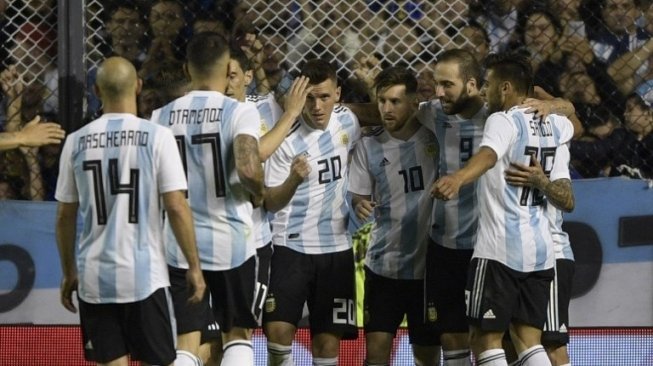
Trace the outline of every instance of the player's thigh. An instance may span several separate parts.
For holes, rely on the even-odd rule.
[[[82,336],[85,358],[90,361],[101,363],[105,363],[123,356],[129,353],[127,344],[128,342],[124,335],[123,308],[124,304],[94,304],[88,303],[78,298]]]
[[[356,324],[355,277],[353,250],[349,249],[340,252],[316,255],[311,257],[315,271],[315,282],[308,298],[309,320],[312,334],[317,334],[325,332],[336,334],[345,339],[355,339],[358,334]]]
[[[554,277],[554,268],[550,269],[530,272],[526,274],[525,278],[519,283],[519,288],[518,303],[513,314],[513,322],[529,326],[541,330],[546,322],[547,316],[547,307],[550,296],[551,282]]]
[[[204,275],[211,294],[211,306],[215,319],[219,325],[221,332],[225,333],[236,327],[251,329],[255,328],[258,324],[253,312],[254,292],[256,285],[256,260],[254,255],[239,266],[225,271],[204,271]]]
[[[273,252],[273,248],[271,242],[266,245],[257,249],[256,260],[256,276],[257,280],[254,298],[254,314],[260,326],[262,319],[263,308],[267,294],[269,285],[271,260]]]
[[[395,292],[404,299],[404,307],[407,318],[409,337],[410,343],[415,346],[425,347],[423,352],[428,353],[427,347],[438,347],[440,343],[441,330],[436,323],[429,321],[428,307],[425,312],[425,306],[424,302],[425,296],[424,280],[404,280],[402,284],[403,290]]]
[[[473,258],[470,264],[467,284],[465,292],[466,304],[466,311],[468,322],[482,332],[504,332],[509,328],[520,294],[519,290],[520,274],[499,262],[482,258]]]
[[[575,268],[575,264],[573,260],[559,259],[556,262],[555,277],[551,284],[551,288],[550,297],[547,309],[547,320],[542,335],[542,343],[546,346],[558,347],[569,343],[569,306],[571,295],[571,290]]]
[[[431,242],[428,249],[426,275],[427,321],[436,322],[438,327],[444,333],[467,333],[468,325],[465,309],[465,290],[469,268],[473,250],[459,250],[447,248]]]
[[[270,276],[270,282],[267,296],[265,302],[263,316],[263,323],[274,322],[279,321],[289,323],[296,327],[301,317],[313,280],[314,274],[310,256],[285,247],[275,246],[271,261]]]
[[[204,298],[198,303],[192,304],[188,302],[192,292],[186,279],[186,269],[179,268],[168,266],[168,271],[171,285],[170,290],[173,305],[176,324],[176,334],[183,334],[203,330],[211,325],[213,317],[210,313],[209,298],[209,291],[206,291]]]
[[[365,267],[364,315],[364,324],[365,334],[370,333],[379,332],[390,333],[394,338],[397,329],[404,318],[407,298],[403,296],[405,281],[401,281],[381,276],[373,272],[367,267]]]

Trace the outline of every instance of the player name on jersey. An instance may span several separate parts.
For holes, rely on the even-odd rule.
[[[182,108],[184,109],[175,109],[170,111],[169,122],[170,127],[175,124],[190,124],[213,123],[221,121],[223,110],[222,108],[213,108],[191,109]]]
[[[111,131],[96,133],[92,133],[80,136],[78,140],[78,150],[83,151],[87,149],[100,148],[108,148],[124,146],[148,146],[149,133],[144,131],[126,130],[121,131]]]
[[[546,120],[540,120],[542,121],[534,120],[530,120],[529,125],[531,130],[532,136],[548,137],[553,136],[553,129],[550,121]]]

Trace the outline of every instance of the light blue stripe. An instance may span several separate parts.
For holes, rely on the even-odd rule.
[[[318,220],[318,235],[322,244],[324,244],[322,249],[328,249],[325,247],[330,247],[335,245],[334,240],[333,225],[333,215],[332,208],[338,194],[344,194],[344,192],[337,192],[339,181],[334,179],[334,172],[332,169],[331,158],[335,157],[335,148],[333,144],[333,137],[327,129],[318,139],[318,145],[321,157],[326,158],[329,165],[329,181],[323,185],[324,191],[323,199],[321,203],[322,207]],[[340,161],[341,172],[347,162]]]
[[[301,234],[303,231],[303,225],[309,205],[314,203],[309,202],[310,194],[310,184],[308,179],[305,179],[297,188],[295,193],[289,204],[290,208],[288,214],[287,234]],[[299,154],[308,151],[308,146],[298,133],[297,133],[292,141],[293,151]],[[302,251],[302,247],[300,243],[299,245],[291,245],[292,248],[296,250]]]
[[[506,253],[506,264],[511,268],[523,268],[523,239],[520,233],[520,204],[519,199],[522,189],[507,185],[503,194],[505,211]],[[528,141],[528,137],[525,132],[524,128],[526,125],[523,114],[512,114],[513,120],[511,121],[517,128],[516,144],[509,161],[522,161],[524,157],[524,152]]]
[[[542,215],[543,211],[541,206],[531,206],[530,209],[530,216],[531,218],[530,223],[531,227],[534,232],[535,249],[536,249],[535,257],[536,263],[535,270],[541,270],[545,269],[544,264],[546,263],[548,248],[542,232],[540,229],[541,220],[545,219]],[[548,231],[548,224],[546,227]],[[553,248],[552,243],[551,244],[551,248]]]
[[[376,224],[374,231],[374,238],[375,242],[369,248],[370,253],[369,258],[378,265],[379,258],[386,258],[384,255],[388,248],[387,236],[392,226],[391,197],[390,193],[391,189],[386,171],[386,167],[375,164],[369,168],[376,180],[377,187],[373,192],[378,197],[373,197],[377,203],[375,210],[377,212],[375,216]],[[384,157],[384,153],[382,145],[377,142],[376,139],[370,139],[369,149],[367,155],[373,159],[368,159],[369,162],[374,161],[383,161]],[[380,266],[379,270],[391,270],[388,263],[383,262]],[[394,159],[394,156],[389,156],[388,159]]]
[[[162,243],[152,243],[148,241],[148,225],[150,221],[149,212],[151,195],[150,190],[158,186],[156,179],[152,174],[152,168],[155,165],[152,158],[154,146],[157,136],[153,125],[142,119],[140,129],[148,132],[148,142],[147,147],[135,147],[137,150],[137,167],[139,167],[138,204],[139,236],[138,241],[133,249],[135,261],[135,283],[138,284],[136,289],[139,294],[148,294],[153,292],[150,275],[151,271],[151,250]],[[158,210],[152,213],[157,216],[155,220],[159,219],[160,212]]]
[[[417,235],[419,231],[417,225],[419,214],[419,199],[423,190],[419,191],[410,191],[410,179],[409,180],[409,192],[405,194],[404,207],[406,213],[401,219],[401,232],[400,241],[396,244],[403,248],[402,253],[413,253],[417,252],[417,247],[424,242]],[[410,168],[420,166],[416,154],[415,141],[410,141],[400,145],[400,159],[402,168],[406,170],[410,178],[410,174],[408,171]],[[414,278],[416,274],[416,270],[414,267],[415,259],[409,262],[404,260],[399,273],[400,278]],[[423,182],[425,186],[428,182]]]

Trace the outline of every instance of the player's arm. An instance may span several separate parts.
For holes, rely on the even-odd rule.
[[[75,256],[76,223],[78,207],[78,202],[69,203],[63,202],[59,202],[57,210],[56,223],[56,238],[63,276],[60,288],[60,300],[63,306],[68,310],[74,313],[77,311],[72,299],[72,293],[77,290],[78,278]]]
[[[449,175],[440,178],[433,183],[431,190],[431,196],[438,199],[442,199],[446,200],[454,198],[458,195],[461,186],[468,184],[475,181],[487,171],[493,167],[497,161],[497,154],[492,148],[482,145],[478,152],[470,158],[465,167]]]
[[[245,134],[241,134],[236,136],[234,143],[234,151],[236,170],[242,184],[248,190],[252,196],[253,202],[255,206],[259,206],[263,199],[264,189],[263,172],[259,155],[259,151],[258,142],[256,138],[250,135]]]
[[[546,175],[534,155],[531,155],[531,161],[530,166],[517,163],[511,163],[511,168],[506,171],[506,181],[510,184],[516,186],[529,187],[539,189],[546,197],[548,202],[552,204],[557,208],[566,212],[571,212],[575,206],[575,201],[572,187],[570,179],[564,178],[551,181]]]
[[[261,137],[259,147],[259,156],[261,161],[267,160],[281,144],[285,138],[294,122],[298,119],[301,114],[303,108],[308,94],[313,88],[308,85],[309,80],[306,76],[301,76],[293,81],[291,88],[286,94],[284,108],[284,112],[273,128]]]
[[[35,147],[50,144],[59,144],[65,136],[65,132],[60,125],[51,122],[45,123],[39,123],[41,117],[37,116],[25,125],[21,130],[13,132],[6,132],[0,133],[0,151],[12,149],[19,147]]]
[[[549,94],[539,86],[534,86],[534,98],[528,98],[520,105],[523,107],[528,107],[530,108],[529,112],[533,112],[538,116],[544,118],[549,114],[560,114],[565,116],[572,122],[574,130],[573,138],[578,138],[584,134],[584,128],[581,122],[576,115],[574,104],[564,98],[556,98]]]
[[[193,290],[192,296],[189,298],[189,302],[194,303],[200,302],[204,295],[206,287],[201,269],[197,248],[192,216],[191,212],[183,191],[176,190],[168,192],[162,194],[163,202],[172,230],[183,253],[189,265],[186,275],[187,280]]]
[[[369,217],[373,215],[374,207],[376,206],[376,202],[371,201],[371,195],[361,195],[351,192],[352,196],[352,205],[354,208],[355,213],[358,219],[362,221],[366,221]]]
[[[279,211],[289,203],[299,186],[310,173],[311,169],[306,157],[304,155],[296,156],[291,164],[290,173],[281,185],[273,187],[267,187],[265,191],[265,200],[264,198],[265,209],[271,212]]]

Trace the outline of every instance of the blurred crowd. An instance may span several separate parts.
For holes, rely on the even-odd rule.
[[[585,135],[571,144],[573,170],[578,178],[622,175],[642,179],[653,179],[653,0],[236,0],[113,0],[99,1],[87,0],[86,13],[87,33],[86,118],[90,120],[101,112],[101,105],[93,90],[97,62],[111,54],[125,57],[136,65],[144,84],[139,100],[139,115],[147,119],[152,111],[184,93],[187,83],[183,68],[185,45],[193,34],[205,31],[217,32],[229,37],[234,47],[242,50],[252,62],[252,78],[246,94],[272,94],[279,100],[283,98],[303,60],[312,57],[322,57],[338,64],[343,102],[365,102],[374,98],[369,88],[375,75],[386,65],[407,65],[419,73],[421,100],[438,98],[431,70],[441,51],[453,48],[466,48],[483,60],[488,53],[518,49],[530,57],[535,73],[535,83],[549,93],[572,101],[585,128]],[[0,131],[15,131],[38,114],[42,120],[56,121],[58,112],[57,78],[57,0],[0,0],[0,43],[2,97],[0,109]],[[38,148],[12,150],[0,153],[0,199],[51,200],[58,166],[58,145]]]

